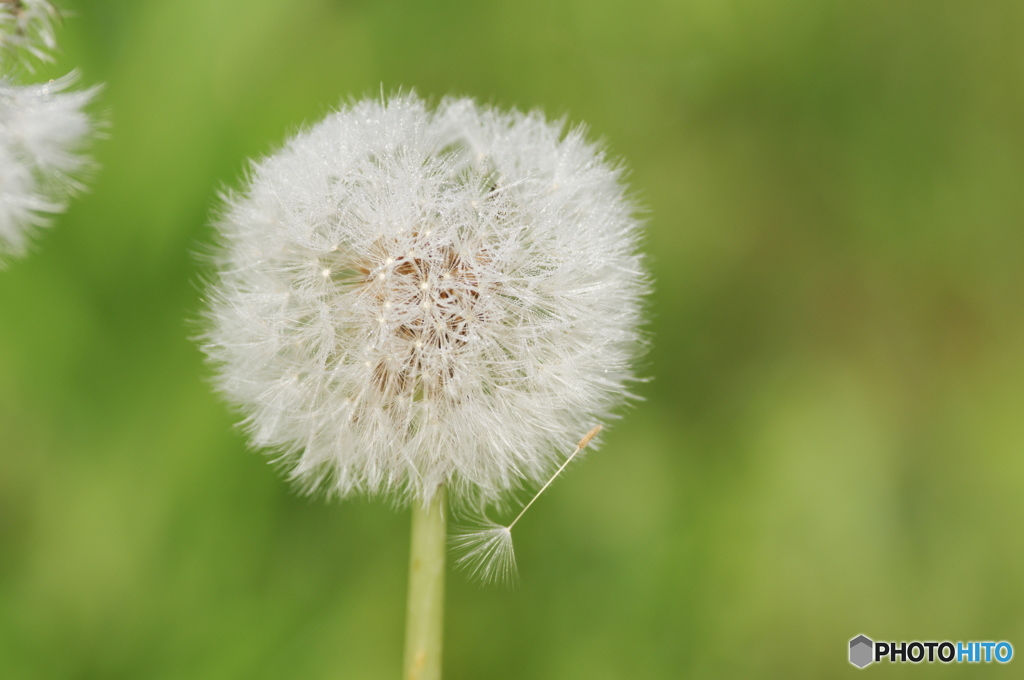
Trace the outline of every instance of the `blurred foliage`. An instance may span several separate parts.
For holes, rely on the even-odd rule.
[[[408,518],[381,502],[324,503],[296,496],[232,425],[236,419],[209,389],[210,372],[195,344],[205,246],[219,190],[237,185],[247,163],[346,99],[409,87],[435,99],[453,92],[583,122],[631,167],[630,182],[649,217],[647,250],[655,277],[644,398],[608,435],[608,443],[556,484],[517,531],[522,584],[514,590],[480,586],[450,575],[445,665],[448,678],[615,679],[852,677],[846,642],[859,633],[884,640],[1010,640],[1024,653],[1024,547],[1015,537],[1024,532],[1024,5],[1013,0],[859,0],[730,0],[449,2],[292,0],[61,0],[74,12],[59,33],[63,52],[51,75],[79,67],[83,83],[107,83],[98,108],[109,123],[92,186],[37,244],[36,252],[0,273],[0,677],[20,679],[397,678],[401,656]],[[937,677],[1006,676],[1009,667],[935,666]],[[902,669],[882,665],[870,672],[891,678]]]

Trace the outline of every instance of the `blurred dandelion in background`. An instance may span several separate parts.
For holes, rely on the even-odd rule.
[[[81,90],[71,89],[78,76],[73,72],[62,78],[38,84],[19,84],[18,70],[33,72],[32,60],[51,61],[56,45],[53,24],[61,15],[50,3],[39,0],[1,0],[0,5],[0,255],[23,255],[35,230],[48,224],[50,215],[64,211],[69,196],[84,187],[76,177],[89,161],[80,151],[93,132],[95,126],[84,108],[98,93],[98,87]]]

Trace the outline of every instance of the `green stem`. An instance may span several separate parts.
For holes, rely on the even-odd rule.
[[[441,668],[446,542],[446,489],[442,486],[437,491],[429,504],[425,506],[413,502],[411,544],[404,668],[403,680],[441,680]]]

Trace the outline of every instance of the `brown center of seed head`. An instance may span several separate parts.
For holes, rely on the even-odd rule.
[[[372,262],[361,263],[358,268],[362,275],[360,287],[374,302],[379,311],[377,345],[380,355],[372,364],[373,383],[385,399],[437,400],[444,397],[445,387],[455,376],[455,358],[470,341],[473,321],[480,318],[481,285],[477,268],[487,262],[486,251],[479,247],[468,252],[449,244],[434,244],[414,233],[412,247],[397,253],[398,243],[387,246],[377,244]]]

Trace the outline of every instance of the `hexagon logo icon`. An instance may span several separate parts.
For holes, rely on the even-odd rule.
[[[873,662],[873,641],[862,634],[849,641],[849,662],[859,668],[863,668]]]

